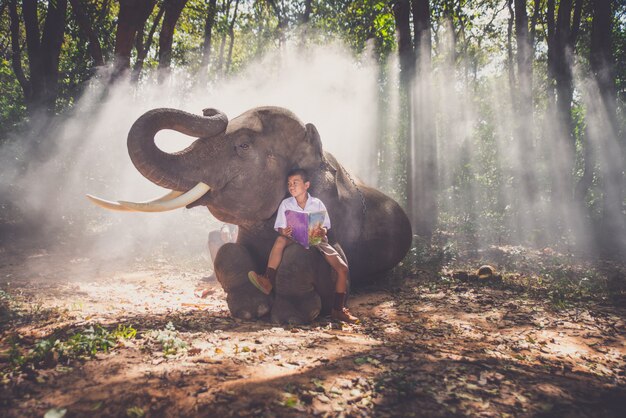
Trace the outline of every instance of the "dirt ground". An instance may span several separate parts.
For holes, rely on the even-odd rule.
[[[220,284],[208,279],[210,263],[202,258],[182,263],[160,257],[96,266],[94,260],[40,251],[16,254],[1,252],[0,285],[5,302],[1,325],[0,360],[0,417],[81,417],[90,416],[139,417],[248,416],[271,417],[330,416],[335,417],[486,416],[515,416],[623,417],[626,409],[626,308],[596,301],[558,309],[521,291],[483,282],[461,282],[426,270],[355,292],[348,304],[363,321],[357,325],[336,324],[324,317],[307,326],[279,326],[265,321],[243,322],[230,318]],[[100,350],[93,356],[65,357],[50,349],[48,357],[27,363],[38,343],[50,338],[68,342],[75,333],[89,334],[97,325],[111,331],[121,324],[137,330],[135,337],[121,338],[106,351]]]

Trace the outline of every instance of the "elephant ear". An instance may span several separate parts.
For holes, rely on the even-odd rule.
[[[316,126],[310,123],[306,123],[306,140],[308,147],[308,151],[305,156],[300,162],[300,166],[305,167],[318,167],[322,165],[326,165],[334,171],[337,169],[325,158],[320,136]]]

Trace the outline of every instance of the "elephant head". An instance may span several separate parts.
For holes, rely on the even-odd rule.
[[[214,109],[205,109],[201,116],[174,109],[154,109],[141,116],[133,125],[128,136],[128,148],[131,159],[137,169],[149,180],[172,191],[162,198],[143,203],[106,201],[92,196],[87,196],[94,202],[109,209],[129,211],[163,211],[182,207],[207,206],[213,215],[222,221],[241,225],[258,223],[271,217],[285,194],[286,173],[293,167],[307,168],[318,167],[324,158],[319,134],[313,125],[303,123],[289,110],[276,107],[260,107],[248,111],[229,122],[225,114]],[[161,129],[170,129],[198,138],[186,149],[172,154],[161,151],[155,144],[154,137]]]

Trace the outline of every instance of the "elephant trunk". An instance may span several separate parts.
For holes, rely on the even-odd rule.
[[[191,147],[177,153],[172,154],[164,152],[157,147],[154,140],[156,133],[163,129],[171,129],[190,136],[204,138],[215,136],[225,131],[228,121],[227,116],[223,113],[214,109],[205,109],[202,116],[196,115],[175,109],[161,108],[148,111],[135,122],[129,131],[127,143],[129,154],[133,163],[139,172],[151,181],[160,186],[172,190],[185,191],[197,184],[193,180],[184,178],[185,168],[184,159]]]

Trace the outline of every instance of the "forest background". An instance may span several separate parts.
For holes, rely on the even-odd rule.
[[[0,140],[4,156],[18,161],[4,180],[3,218],[19,218],[33,226],[44,209],[28,212],[7,197],[18,188],[12,180],[36,164],[46,164],[53,148],[60,145],[46,132],[77,115],[76,105],[88,90],[97,86],[99,97],[89,111],[97,113],[115,85],[126,83],[129,96],[138,95],[148,86],[168,85],[174,77],[183,91],[210,90],[241,73],[270,53],[286,54],[292,46],[302,53],[337,41],[344,45],[355,67],[371,65],[375,69],[376,87],[375,138],[366,162],[366,178],[401,202],[410,216],[416,238],[427,242],[434,236],[444,244],[475,248],[492,244],[526,245],[541,249],[546,247],[619,258],[626,251],[626,189],[624,180],[626,72],[626,3],[606,0],[400,0],[396,1],[356,0],[305,1],[275,0],[3,0],[0,4]],[[83,227],[79,219],[69,220],[63,226]],[[18,143],[19,158],[12,153]]]
[[[27,416],[345,416],[622,416],[625,406],[626,267],[626,115],[626,2],[619,0],[47,0],[0,0],[0,416]],[[204,107],[217,107],[231,118],[258,105],[282,105],[317,127],[324,146],[355,176],[397,198],[411,218],[415,242],[407,257],[386,278],[351,293],[350,308],[364,323],[357,325],[331,323],[322,314],[313,324],[280,327],[265,320],[244,322],[230,316],[225,293],[211,274],[206,234],[223,226],[202,208],[154,214],[105,211],[87,201],[85,194],[135,201],[164,193],[135,170],[127,154],[126,137],[134,121],[149,108],[172,107],[199,114]],[[156,134],[156,144],[167,153],[182,149],[194,139],[167,129]],[[480,278],[475,274],[482,264],[491,264],[497,273]]]

